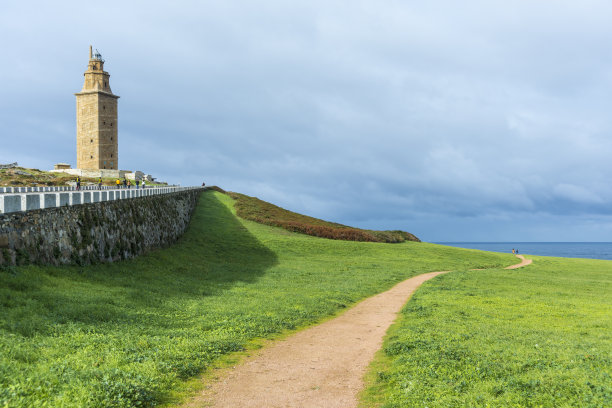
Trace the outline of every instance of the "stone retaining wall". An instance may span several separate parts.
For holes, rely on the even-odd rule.
[[[0,214],[0,265],[26,264],[30,263],[49,264],[86,264],[102,262],[111,262],[136,256],[152,249],[164,247],[174,243],[186,230],[197,202],[201,189],[190,189],[163,194],[69,206]]]

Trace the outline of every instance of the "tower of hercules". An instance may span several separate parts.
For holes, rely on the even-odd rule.
[[[97,51],[94,55],[90,45],[88,67],[84,74],[85,79],[82,90],[76,94],[77,104],[77,168],[91,170],[109,169],[118,170],[117,109],[117,100],[119,96],[113,94],[110,87],[109,80],[110,75],[103,69],[104,61]]]

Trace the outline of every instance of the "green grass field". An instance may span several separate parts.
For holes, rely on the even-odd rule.
[[[611,369],[612,355],[612,261],[605,261],[534,257],[534,263],[530,266],[512,271],[496,270],[457,272],[441,276],[424,284],[405,307],[401,318],[392,328],[368,376],[369,387],[363,396],[362,407],[612,407]]]
[[[253,339],[271,336],[311,324],[334,314],[361,299],[379,292],[408,277],[434,270],[481,268],[516,263],[510,254],[498,254],[412,242],[392,244],[330,240],[302,235],[236,218],[232,199],[219,193],[207,192],[202,195],[188,231],[176,245],[130,261],[84,267],[13,267],[0,270],[0,407],[145,407],[169,401],[184,388],[187,380],[198,375],[221,356],[243,348]]]

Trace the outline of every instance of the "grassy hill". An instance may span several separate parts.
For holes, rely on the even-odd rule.
[[[69,407],[95,406],[114,407],[147,406],[171,399],[172,393],[184,387],[186,380],[201,373],[222,355],[247,347],[253,339],[271,336],[317,322],[408,277],[432,270],[480,268],[512,264],[513,256],[410,242],[393,245],[377,243],[330,240],[299,234],[236,217],[233,198],[211,191],[202,194],[189,229],[177,245],[130,261],[83,267],[48,267],[34,266],[5,268],[0,273],[0,406],[26,407],[47,405]]]
[[[280,227],[289,231],[302,233],[308,235],[331,239],[354,241],[374,242],[397,243],[408,241],[421,242],[418,238],[410,233],[398,230],[390,231],[380,231],[360,229],[326,221],[289,211],[257,198],[237,193],[231,192],[227,194],[235,200],[235,207],[237,215],[245,219],[272,226]],[[225,192],[217,188],[217,191]]]
[[[59,186],[68,186],[70,182],[75,182],[76,176],[64,173],[58,173],[20,167],[5,169],[0,169],[0,186],[15,187],[26,187]],[[85,185],[90,184],[98,184],[98,178],[91,178],[83,177],[81,182]],[[103,185],[115,186],[115,179],[111,178],[103,178]],[[157,185],[160,183],[152,183],[148,182],[148,185]]]
[[[400,281],[424,272],[451,269],[457,271],[429,285],[415,299],[419,307],[405,309],[420,318],[418,328],[407,327],[410,333],[424,333],[429,348],[420,373],[423,400],[435,400],[447,388],[461,390],[460,382],[443,381],[447,368],[439,366],[439,358],[460,359],[479,344],[462,344],[472,338],[482,342],[483,353],[492,348],[496,330],[513,329],[521,307],[539,299],[538,290],[545,292],[544,303],[551,302],[559,315],[575,313],[582,323],[583,340],[590,352],[572,355],[593,363],[592,370],[600,370],[605,353],[595,350],[604,350],[610,339],[596,334],[610,323],[601,303],[592,303],[588,310],[600,316],[591,321],[566,293],[577,270],[586,286],[575,285],[581,299],[587,298],[586,289],[593,290],[592,296],[602,299],[600,289],[609,284],[609,275],[586,268],[579,262],[556,261],[549,271],[537,269],[512,272],[497,269],[467,272],[474,268],[494,268],[516,263],[514,256],[407,241],[393,245],[381,243],[320,239],[237,217],[235,199],[214,191],[203,192],[188,231],[176,245],[126,262],[82,267],[11,267],[0,270],[0,407],[145,407],[176,402],[198,381],[191,381],[226,355],[256,345],[256,339],[273,337],[322,321],[362,299],[385,290]],[[395,393],[394,374],[407,360],[382,361],[381,378],[391,380],[377,385],[384,405],[403,406]],[[525,309],[532,326],[554,340],[566,334],[558,319],[549,325],[549,313],[539,313],[537,307]],[[527,360],[532,374],[563,364],[562,342],[546,343],[546,360]],[[484,359],[478,376],[469,377],[485,383],[498,373],[496,360]],[[386,350],[398,350],[395,356],[412,349],[409,337],[388,338]],[[517,285],[535,285],[528,294],[533,300],[513,297],[511,287]],[[512,332],[501,346],[511,349],[523,344],[522,332]],[[593,373],[593,395],[602,394],[601,375]],[[496,397],[483,391],[474,401],[483,406]],[[492,335],[481,337],[469,330],[471,317],[478,317],[473,328]],[[452,309],[472,300],[481,306],[477,309]],[[564,385],[563,380],[550,375],[545,386]],[[430,371],[437,382],[434,388],[426,386]],[[455,322],[467,325],[454,338]],[[536,396],[541,386],[526,384]],[[450,307],[450,314],[436,314]],[[429,335],[440,327],[441,334]],[[583,376],[576,379],[582,388]],[[397,338],[401,343],[390,347]],[[516,309],[516,315],[505,313]]]
[[[0,186],[18,187],[33,186],[66,186],[68,182],[75,180],[75,176],[63,173],[55,173],[43,171],[36,169],[31,169],[20,167],[14,167],[16,168],[0,169]],[[98,181],[96,180],[90,179],[92,183]]]

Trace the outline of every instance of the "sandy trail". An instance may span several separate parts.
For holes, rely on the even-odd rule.
[[[269,408],[277,407],[324,408],[357,407],[358,401],[357,397],[363,386],[363,377],[376,352],[381,348],[385,333],[413,292],[424,282],[446,272],[427,273],[405,280],[387,291],[366,299],[336,318],[297,333],[260,350],[248,359],[225,374],[207,390],[187,402],[183,407],[225,407],[238,408],[246,407]],[[513,267],[529,264],[521,256],[522,262]]]
[[[518,264],[512,265],[505,268],[503,268],[507,270],[511,269],[515,269],[528,265],[532,263],[532,260],[530,259],[524,259],[526,258],[522,255],[516,255],[517,258],[521,259],[521,262]]]

